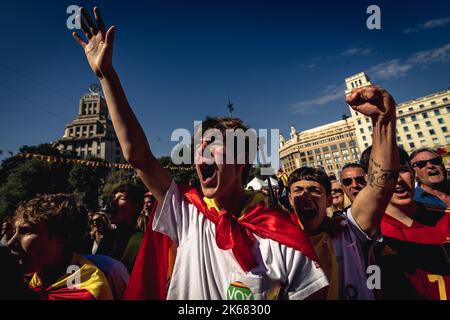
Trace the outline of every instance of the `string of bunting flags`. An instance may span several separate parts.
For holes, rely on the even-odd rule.
[[[120,164],[101,161],[97,161],[81,159],[74,159],[42,155],[38,154],[24,153],[19,153],[18,156],[28,159],[32,158],[48,162],[57,163],[66,163],[79,164],[88,166],[93,167],[105,167],[118,169],[122,169],[133,170],[133,167],[129,164]],[[193,167],[171,167],[165,166],[164,169],[175,170],[193,170]]]

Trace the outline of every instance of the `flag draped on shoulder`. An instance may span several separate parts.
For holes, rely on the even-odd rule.
[[[171,274],[171,251],[173,247],[172,241],[168,236],[152,230],[152,226],[153,220],[158,203],[155,202],[151,212],[147,228],[134,265],[123,299],[126,300],[164,300],[166,297],[168,284]]]
[[[37,274],[33,275],[28,285],[30,289],[38,294],[42,300],[112,300],[113,298],[111,289],[108,282],[103,273],[97,266],[82,256],[78,255],[75,255],[71,262],[71,266],[75,266],[73,269],[74,272],[66,274],[58,279],[57,282],[46,287]]]
[[[278,207],[267,208],[266,201],[248,201],[252,204],[246,208],[240,218],[230,214],[211,205],[211,199],[204,199],[195,188],[182,185],[178,185],[186,200],[194,206],[209,220],[215,224],[216,230],[216,242],[219,248],[225,250],[231,249],[236,259],[244,271],[249,271],[256,266],[256,260],[252,253],[252,249],[255,239],[254,235],[264,238],[268,238],[301,252],[307,257],[318,264],[318,259],[305,233],[292,222],[289,215]],[[174,246],[169,237],[154,231],[149,227],[146,231],[143,242],[141,246],[124,296],[125,300],[165,299],[174,263]],[[155,208],[150,217],[149,226],[151,226],[154,215]]]

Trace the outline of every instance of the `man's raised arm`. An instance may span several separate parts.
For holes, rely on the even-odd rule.
[[[161,204],[171,183],[171,179],[167,172],[156,158],[152,154],[145,134],[129,104],[117,74],[112,63],[112,59],[114,36],[116,30],[114,26],[110,27],[107,32],[99,10],[96,6],[94,11],[95,23],[89,16],[85,8],[81,8],[80,13],[81,13],[80,22],[83,32],[87,39],[86,43],[76,32],[72,33],[74,37],[84,50],[86,57],[91,68],[100,80],[114,128],[120,143],[125,158],[134,168],[146,186],[154,195]]]
[[[377,232],[383,215],[393,193],[397,179],[399,166],[399,155],[396,143],[396,103],[390,94],[380,86],[368,86],[351,91],[353,92],[346,99],[348,104],[356,111],[372,119],[373,127],[373,144],[369,164],[367,185],[357,196],[352,204],[351,211],[353,217],[361,228],[368,234],[372,236]]]

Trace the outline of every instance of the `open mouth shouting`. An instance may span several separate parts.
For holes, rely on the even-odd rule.
[[[440,171],[438,170],[429,170],[427,173],[429,177],[439,176],[440,175]]]
[[[301,220],[310,220],[314,219],[317,215],[317,210],[312,201],[305,200],[303,197],[299,196],[294,198],[295,208],[298,215]]]
[[[403,184],[399,184],[395,186],[394,190],[394,194],[399,197],[401,198],[405,198],[410,196],[411,195],[410,190],[410,188]]]
[[[203,163],[199,165],[200,181],[203,187],[215,187],[217,183],[217,177],[218,167],[216,163],[210,164]]]

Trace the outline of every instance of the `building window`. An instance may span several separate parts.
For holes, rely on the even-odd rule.
[[[429,104],[434,105],[436,104],[436,101],[430,101],[432,102]]]
[[[406,123],[406,119],[405,118],[401,118],[400,121],[401,124],[405,124]]]
[[[358,125],[361,125],[362,123],[360,119],[357,120]]]
[[[420,125],[418,124],[414,124],[414,128],[416,129],[420,129]]]
[[[364,134],[364,130],[365,129],[361,128],[360,129],[361,134]]]
[[[370,118],[366,117],[366,119],[365,117],[366,123],[370,123]]]
[[[399,114],[403,114],[403,111],[401,110],[398,111]]]
[[[404,149],[404,146],[401,144],[399,144],[398,147],[402,149]]]
[[[447,133],[445,132],[449,132],[448,131],[447,127],[441,127],[442,132]]]
[[[448,135],[446,136],[445,137],[446,142],[450,142],[450,135]]]
[[[411,120],[413,121],[417,121],[417,119],[416,115],[412,115],[414,116],[411,116]]]
[[[413,110],[413,108],[411,107],[407,110],[410,112],[414,111]]]
[[[330,148],[333,152],[334,151],[338,150],[337,145],[331,145]]]
[[[422,109],[425,107],[422,103],[420,106],[419,104],[419,108]]]
[[[419,138],[423,138],[424,136],[422,132],[417,132],[417,134]]]
[[[447,113],[450,113],[450,106],[447,106],[446,109],[447,109]]]
[[[440,115],[440,113],[439,109],[435,109],[434,112],[434,113],[436,116]]]
[[[446,102],[450,99],[447,98],[443,98],[443,102]]]
[[[307,155],[309,156],[313,155],[313,153],[310,149],[308,152],[307,150]]]
[[[435,130],[434,129],[430,129],[429,131],[430,135],[435,135]]]
[[[421,140],[420,142],[422,147],[425,147],[427,145],[425,140]]]
[[[412,138],[413,137],[409,134],[406,135],[407,140],[411,140]]]
[[[314,150],[315,154],[320,154],[320,149],[316,149]]]
[[[407,127],[403,127],[404,132],[409,132],[409,128]]]
[[[442,118],[438,118],[438,123],[440,124],[444,124],[444,120]]]
[[[363,141],[367,141],[367,140],[366,136],[362,136]]]
[[[310,162],[313,162],[314,160],[314,158],[312,157],[310,157],[308,158]]]
[[[432,127],[431,121],[426,121],[426,126],[428,127]]]
[[[432,139],[433,143],[434,144],[436,145],[439,144],[439,139],[438,138],[434,138]]]
[[[415,144],[413,143],[409,143],[410,148],[415,148]]]
[[[369,146],[369,144],[367,143],[365,143],[365,148],[366,150]]]
[[[301,152],[300,155],[301,157],[305,157],[305,152]]]
[[[422,115],[423,119],[427,119],[428,118],[428,114],[426,112],[422,113]]]
[[[401,137],[399,136],[397,136],[397,142],[400,142],[401,141]]]
[[[324,152],[328,152],[329,150],[329,148],[327,147],[323,147],[322,150]]]

